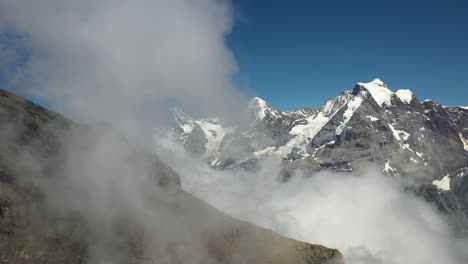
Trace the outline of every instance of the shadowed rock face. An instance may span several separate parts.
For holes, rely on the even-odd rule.
[[[220,263],[342,263],[342,257],[338,250],[292,240],[246,222],[234,219],[219,212],[192,195],[181,190],[179,176],[155,156],[143,152],[129,143],[108,125],[87,126],[79,125],[22,98],[0,90],[0,263],[20,264],[25,263]],[[139,211],[125,203],[126,199],[116,196],[106,205],[109,210],[91,211],[99,206],[85,202],[93,193],[86,193],[87,189],[77,189],[62,183],[64,178],[80,177],[85,174],[87,165],[93,159],[76,159],[90,156],[102,140],[110,140],[115,151],[125,158],[128,165],[149,179],[141,190],[143,200],[138,202],[152,205]],[[76,173],[68,175],[69,167],[77,164]],[[109,166],[102,168],[105,172],[120,173]],[[108,186],[99,186],[102,190],[113,189]],[[145,221],[147,214],[152,221]]]

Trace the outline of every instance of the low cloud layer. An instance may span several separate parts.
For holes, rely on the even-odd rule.
[[[157,147],[168,163],[172,165],[182,177],[183,188],[194,193],[217,208],[236,217],[249,221],[291,237],[312,243],[317,243],[340,249],[345,256],[345,262],[351,264],[363,264],[372,263],[395,264],[418,263],[422,264],[441,263],[466,263],[468,256],[464,251],[468,243],[455,237],[452,230],[444,216],[440,215],[436,208],[410,193],[404,191],[403,185],[398,179],[385,176],[376,168],[370,167],[357,174],[323,172],[310,176],[305,173],[297,173],[291,182],[283,183],[278,182],[280,168],[278,160],[266,160],[260,173],[256,174],[241,172],[218,171],[210,168],[203,162],[191,157],[183,150],[168,141],[157,140]],[[183,162],[186,166],[174,166]]]

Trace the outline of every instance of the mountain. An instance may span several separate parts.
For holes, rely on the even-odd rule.
[[[147,153],[121,135],[111,126],[105,123],[93,125],[78,124],[27,100],[0,89],[0,263],[20,264],[37,263],[231,263],[342,263],[342,256],[338,250],[292,240],[246,222],[225,215],[180,188],[180,177],[153,154]],[[195,122],[188,122],[187,126],[206,128]]]
[[[193,153],[197,153],[207,160],[212,167],[219,169],[235,169],[256,170],[260,166],[259,161],[268,157],[281,158],[283,180],[289,180],[297,169],[306,169],[311,173],[326,169],[343,172],[353,171],[370,162],[379,166],[384,173],[404,179],[412,184],[408,187],[419,195],[434,203],[443,211],[456,217],[458,223],[464,230],[468,230],[468,158],[468,107],[446,107],[429,100],[420,102],[411,90],[400,90],[393,92],[380,78],[367,83],[357,83],[354,87],[329,100],[319,109],[303,109],[287,112],[277,110],[260,98],[254,98],[248,105],[250,116],[250,126],[243,128],[228,127],[217,121],[218,131],[225,131],[215,140],[222,143],[212,144],[207,130],[203,126],[197,131],[191,129],[181,130],[180,126],[175,126],[171,134],[190,151],[187,145],[197,145],[186,138],[201,138],[200,145]],[[195,120],[184,114],[183,122],[210,122],[207,120]],[[203,147],[205,141],[218,147],[204,152]]]

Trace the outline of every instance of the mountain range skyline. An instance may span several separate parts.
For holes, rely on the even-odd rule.
[[[445,107],[457,107],[468,108],[468,103],[459,105],[447,105],[441,104],[437,97],[434,101],[432,98],[421,98],[418,94],[414,93],[411,88],[401,88],[393,89],[393,87],[388,86],[384,78],[379,78],[377,77],[367,81],[369,82],[367,83],[378,82],[384,83],[387,88],[402,100],[406,96],[417,95],[419,100],[422,102],[427,101],[432,101]],[[258,95],[253,95],[246,101],[246,105],[250,104],[254,101],[259,100],[280,111],[292,112],[304,109],[310,109],[315,110],[319,109],[329,100],[333,98],[333,94],[330,92],[324,101],[317,105],[306,105],[302,107],[288,109],[284,109],[283,105],[275,105],[265,98]],[[179,109],[185,112],[187,111],[183,107],[174,103],[171,110]],[[340,91],[339,93],[349,90],[349,84],[346,90],[346,88]],[[355,83],[355,85],[366,83],[360,81]],[[216,116],[212,115],[211,116],[207,116],[204,118],[212,118]],[[199,117],[196,113],[193,117]]]

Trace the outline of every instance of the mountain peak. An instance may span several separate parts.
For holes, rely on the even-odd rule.
[[[248,106],[250,112],[256,117],[260,119],[263,119],[265,116],[265,110],[269,107],[265,100],[262,99],[258,97],[254,97],[250,102]]]
[[[259,97],[255,96],[256,97],[252,97],[254,98],[250,101],[257,101],[266,102],[266,101]]]
[[[384,82],[379,78],[375,78],[371,83],[374,83],[380,86],[386,86]]]
[[[394,94],[381,79],[377,78],[374,79],[374,80],[368,83],[363,83],[361,82],[357,83],[357,87],[361,90],[365,89],[366,90],[367,90],[379,106],[382,106],[383,104],[388,105],[392,104],[391,103],[391,98]]]
[[[387,85],[379,78],[376,78],[374,79],[370,82],[366,83],[360,82],[357,83],[358,85],[366,87],[369,86],[376,86],[386,88],[388,89]]]
[[[407,89],[400,89],[395,93],[403,103],[409,104],[415,96],[413,92],[411,90]]]
[[[268,103],[264,100],[258,97],[254,97],[249,103],[249,105],[248,103],[249,108],[254,107],[260,107],[264,108],[269,107]]]

